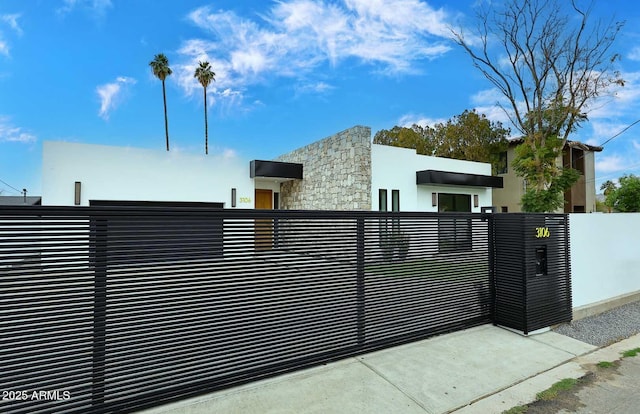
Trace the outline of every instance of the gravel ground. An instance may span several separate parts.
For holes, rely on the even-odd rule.
[[[560,325],[553,329],[556,332],[596,346],[605,346],[629,337],[640,332],[640,300],[629,304],[618,307],[597,315],[592,316],[573,322]]]

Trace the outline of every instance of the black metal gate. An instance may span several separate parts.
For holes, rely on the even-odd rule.
[[[11,392],[0,403],[0,412],[127,412],[376,349],[492,321],[488,215],[464,214],[236,210],[198,208],[82,207],[0,207],[0,390]]]

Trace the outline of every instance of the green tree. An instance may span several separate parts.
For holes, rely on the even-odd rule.
[[[384,129],[377,132],[374,136],[373,143],[378,144],[415,149],[418,154],[427,155],[433,155],[435,148],[435,142],[433,138],[434,131],[429,127],[424,127],[414,124],[411,128],[396,126],[389,130]]]
[[[606,206],[605,202],[600,200],[596,199],[596,212],[603,213],[610,213],[611,211],[609,207],[607,206]]]
[[[437,140],[436,149],[433,155],[444,157],[465,160],[491,163],[495,174],[501,152],[507,151],[508,143],[506,138],[510,133],[509,129],[503,128],[502,123],[489,121],[484,114],[479,114],[474,110],[470,111],[466,110],[443,124],[437,124],[435,128]]]
[[[613,206],[613,197],[609,197],[614,193],[617,188],[616,184],[610,180],[607,180],[601,185],[600,190],[603,190],[603,193],[605,197],[605,201],[604,204],[607,208],[609,213],[611,213]]]
[[[199,62],[199,66],[195,69],[194,77],[197,78],[200,83],[203,87],[204,93],[204,105],[205,127],[205,154],[208,154],[208,131],[207,108],[207,88],[213,80],[215,82],[215,74],[212,69],[209,62],[205,61],[206,62]]]
[[[631,174],[629,175],[623,175],[619,180],[619,185],[614,189],[608,184],[609,193],[606,197],[605,203],[620,212],[640,212],[640,177]],[[605,186],[606,182],[601,189]]]
[[[169,151],[169,143],[168,124],[167,109],[166,98],[165,83],[165,79],[173,73],[169,66],[168,58],[163,54],[157,54],[154,58],[149,64],[151,66],[153,73],[157,78],[161,80],[162,84],[163,99],[164,107],[165,130],[166,136],[166,150]]]
[[[389,130],[380,130],[375,134],[373,142],[377,144],[388,145],[416,149],[417,154],[491,163],[496,168],[501,152],[506,151],[508,144],[507,137],[511,131],[502,127],[502,123],[489,121],[484,114],[479,114],[474,110],[470,111],[466,110],[461,114],[456,116],[444,123],[438,123],[434,127],[414,125],[410,128],[396,126]]]
[[[516,171],[529,184],[522,201],[524,211],[553,211],[564,203],[562,187],[571,187],[574,174],[549,162],[551,155],[560,155],[570,134],[588,118],[584,111],[596,98],[611,91],[613,86],[623,86],[624,82],[614,67],[619,55],[610,51],[624,23],[592,21],[590,11],[577,6],[576,1],[550,0],[507,0],[502,2],[487,4],[478,10],[479,26],[478,33],[467,41],[462,31],[453,31],[454,39],[470,56],[474,65],[506,99],[506,105],[500,105],[514,125],[524,137],[523,149],[517,153],[522,168]]]

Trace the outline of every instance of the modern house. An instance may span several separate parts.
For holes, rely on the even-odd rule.
[[[578,181],[564,194],[565,204],[564,209],[559,209],[556,213],[575,213],[596,212],[595,173],[595,153],[602,151],[602,147],[588,145],[577,141],[567,141],[562,156],[557,158],[557,166],[572,167],[580,173]],[[497,172],[499,177],[503,178],[504,187],[493,190],[493,202],[499,212],[521,212],[521,199],[526,189],[526,184],[523,178],[516,175],[512,163],[515,157],[515,148],[524,142],[523,138],[510,140],[508,150],[502,155],[502,162]]]
[[[490,164],[419,155],[415,150],[371,143],[371,131],[369,127],[357,126],[278,157],[277,160],[304,165],[304,179],[285,182],[281,186],[279,197],[282,208],[293,209],[376,210],[387,211],[456,211],[481,212],[481,207],[492,206],[492,189],[502,187],[501,177],[492,177]]]
[[[502,186],[502,177],[492,177],[490,164],[418,155],[415,150],[372,144],[370,127],[356,126],[283,155],[273,160],[243,160],[236,156],[212,155],[208,156],[132,148],[61,142],[45,142],[43,152],[43,185],[42,204],[48,205],[161,204],[190,203],[225,208],[261,208],[343,210],[422,211],[457,211],[480,212],[482,207],[492,206],[492,190]]]

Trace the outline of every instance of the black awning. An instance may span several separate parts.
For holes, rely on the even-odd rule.
[[[416,184],[447,185],[473,186],[482,187],[503,188],[503,177],[452,172],[433,170],[416,171]]]
[[[298,163],[278,162],[274,161],[252,160],[250,163],[250,178],[276,178],[299,179],[303,179],[303,165]]]

